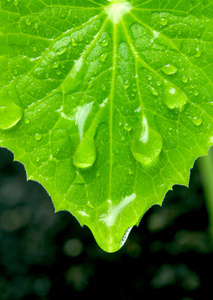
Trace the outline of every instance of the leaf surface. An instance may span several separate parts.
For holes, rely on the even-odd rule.
[[[130,1],[42,0],[0,0],[0,145],[13,151],[15,159],[23,163],[26,168],[27,178],[42,183],[52,198],[56,211],[68,210],[78,219],[81,225],[88,225],[101,248],[109,252],[117,251],[124,243],[132,227],[139,223],[144,213],[154,204],[161,204],[167,191],[175,184],[188,185],[189,172],[196,158],[206,154],[213,141],[213,70],[212,66],[213,44],[213,0],[186,0],[174,1],[168,0]]]

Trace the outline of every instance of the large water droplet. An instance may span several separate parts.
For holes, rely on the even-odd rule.
[[[167,82],[167,87],[165,90],[164,95],[164,99],[163,97],[164,102],[168,108],[172,109],[177,108],[182,109],[183,107],[186,103],[188,99],[187,98],[185,94],[178,88],[171,84],[168,84]]]
[[[145,117],[143,117],[142,126],[136,133],[135,137],[132,142],[131,145],[131,149],[132,153],[136,160],[146,166],[147,166],[155,162],[156,159],[159,155],[163,147],[161,135],[154,130],[150,128],[149,128],[147,120]]]
[[[21,107],[17,106],[15,103],[11,102],[12,103],[9,103],[5,106],[1,106],[0,109],[0,128],[5,130],[13,127],[21,120],[23,115],[23,111]]]
[[[164,66],[161,68],[161,71],[167,75],[171,75],[176,74],[178,70],[175,66],[168,64]]]
[[[87,168],[91,166],[92,166],[96,159],[96,150],[95,143],[94,139],[87,135],[85,135],[85,136],[79,145],[75,153],[74,158],[74,165],[79,168]]]

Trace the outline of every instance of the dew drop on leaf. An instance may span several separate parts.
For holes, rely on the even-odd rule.
[[[109,43],[109,40],[108,39],[104,39],[101,43],[102,48],[103,47],[107,47]]]
[[[196,48],[196,52],[197,51],[195,55],[196,59],[197,58],[201,57],[202,52],[201,52],[200,48]]]
[[[73,37],[72,39],[72,45],[73,47],[77,47],[78,44],[77,43],[75,39]]]
[[[164,26],[167,25],[168,21],[166,18],[161,18],[159,22],[160,24]]]
[[[105,62],[108,55],[109,54],[105,53],[103,54],[99,57],[99,58],[101,62]]]
[[[158,92],[157,91],[154,87],[150,87],[151,92],[154,96],[158,96]]]
[[[143,117],[142,126],[136,133],[134,139],[132,140],[131,147],[131,151],[135,159],[139,162],[145,166],[147,166],[153,164],[161,152],[163,144],[162,143],[162,139],[161,135],[154,130],[150,128],[149,128],[147,120],[145,117]]]
[[[167,75],[171,75],[176,74],[178,70],[175,66],[168,64],[166,65],[165,66],[161,68],[161,71]]]
[[[66,52],[67,48],[65,47],[58,49],[56,53],[57,55],[61,55]]]
[[[29,125],[30,123],[30,119],[28,118],[24,118],[24,120],[25,124]]]
[[[182,82],[184,83],[188,83],[188,77],[184,76],[182,78]]]
[[[167,86],[164,93],[164,99],[163,97],[164,102],[168,108],[172,109],[177,108],[182,109],[185,104],[186,104],[187,100],[187,98],[185,94],[178,88],[171,84],[168,84],[167,82]]]
[[[26,25],[29,25],[27,26],[31,25],[31,20],[27,19],[26,21]]]
[[[128,80],[126,81],[125,81],[123,86],[126,91],[130,86],[130,84]]]
[[[42,134],[36,133],[34,136],[34,137],[36,141],[40,141],[42,138]]]
[[[192,121],[194,125],[199,126],[201,125],[203,121],[202,118],[198,117],[193,117],[195,118],[191,118],[191,122]]]
[[[23,111],[22,108],[15,104],[16,103],[10,102],[12,103],[8,103],[8,105],[0,107],[0,117],[1,121],[0,124],[0,128],[4,130],[9,129],[13,127],[21,120],[23,115]]]
[[[91,166],[92,166],[96,159],[96,150],[95,143],[94,139],[87,135],[85,135],[85,136],[81,142],[80,143],[75,153],[74,158],[74,165],[79,168],[87,168]]]

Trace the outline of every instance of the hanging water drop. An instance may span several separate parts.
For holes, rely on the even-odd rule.
[[[148,123],[146,117],[143,117],[142,124],[141,128],[137,131],[134,138],[131,143],[131,151],[135,159],[139,162],[145,166],[146,166],[150,165],[154,163],[161,152],[163,147],[162,138],[160,134],[154,130],[150,128],[149,129]]]
[[[172,109],[177,108],[178,108],[181,110],[188,100],[186,96],[180,89],[173,85],[167,83],[167,86],[164,93],[164,99],[163,97],[164,102],[168,108]]]
[[[10,102],[12,103],[9,103],[5,106],[1,106],[0,109],[0,120],[1,120],[0,124],[0,128],[4,130],[13,128],[22,118],[23,116],[23,112],[22,108],[15,104],[16,103]]]
[[[167,75],[172,75],[176,74],[178,70],[175,66],[168,64],[166,65],[165,66],[161,68],[161,71]]]
[[[87,168],[93,165],[96,159],[96,150],[95,143],[94,139],[87,135],[86,135],[81,142],[78,147],[75,153],[74,158],[74,165],[79,168]]]

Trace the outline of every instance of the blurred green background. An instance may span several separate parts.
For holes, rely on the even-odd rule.
[[[0,149],[0,300],[37,299],[85,299],[89,297],[93,299],[135,299],[139,297],[145,299],[153,299],[157,297],[173,300],[207,299],[205,295],[211,298],[213,257],[209,228],[209,219],[204,196],[202,182],[204,176],[198,167],[200,158],[192,170],[189,188],[174,185],[174,190],[168,192],[162,207],[154,206],[145,214],[138,228],[134,227],[124,247],[116,253],[110,254],[103,252],[97,245],[88,228],[80,226],[76,219],[68,212],[62,212],[55,214],[51,199],[41,185],[33,181],[26,182],[25,170],[21,164],[13,161],[13,154],[5,149]]]

